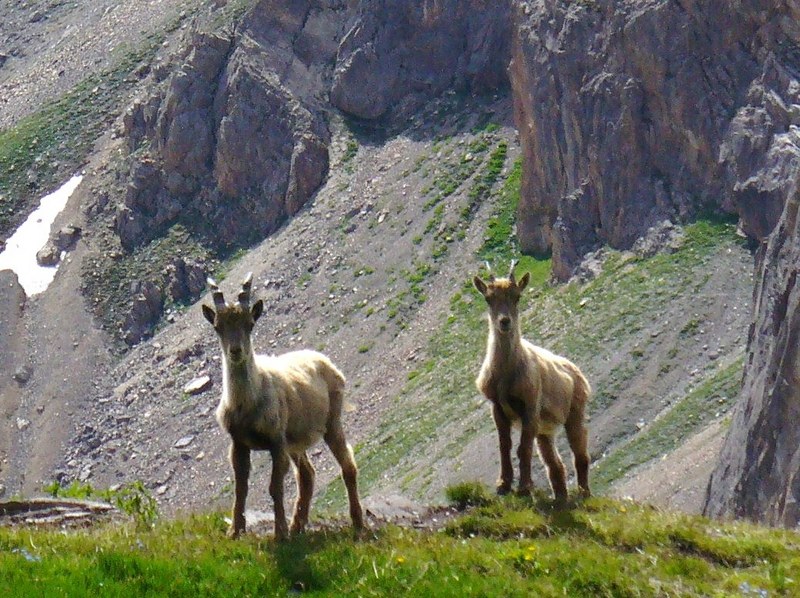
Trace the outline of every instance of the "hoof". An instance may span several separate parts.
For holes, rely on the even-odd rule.
[[[290,525],[289,531],[291,536],[299,535],[305,532],[306,522],[299,523],[301,522],[292,522],[291,527]]]
[[[359,540],[363,540],[368,538],[371,531],[369,527],[364,525],[358,526],[353,526],[353,535],[355,539]]]
[[[503,496],[509,494],[511,491],[511,483],[501,482],[496,487],[496,494],[499,496]]]
[[[231,526],[228,530],[226,534],[228,538],[232,539],[236,539],[240,537],[240,535],[244,532],[244,528],[239,529],[233,526]]]
[[[533,487],[531,486],[521,486],[516,490],[516,495],[522,497],[530,497],[532,494]]]
[[[288,528],[284,522],[284,526],[276,526],[274,533],[276,540],[280,542],[285,541],[289,539],[289,532]]]

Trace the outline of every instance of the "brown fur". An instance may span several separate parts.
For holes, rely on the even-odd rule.
[[[589,384],[576,365],[564,358],[532,344],[521,337],[518,313],[518,301],[529,280],[527,272],[517,284],[512,268],[509,278],[491,279],[488,283],[476,276],[472,282],[487,301],[489,308],[489,331],[486,355],[476,382],[477,387],[491,402],[499,439],[501,467],[497,490],[501,495],[510,491],[513,481],[511,427],[517,423],[521,428],[520,441],[517,452],[520,463],[519,493],[529,493],[533,485],[531,476],[532,442],[536,440],[539,454],[547,469],[550,482],[556,500],[563,503],[567,498],[566,472],[553,440],[559,428],[564,426],[573,455],[578,484],[583,494],[590,495],[588,479],[589,459],[584,413],[591,390]]]
[[[307,525],[314,484],[315,471],[305,451],[323,438],[340,465],[348,494],[352,523],[357,530],[363,529],[363,515],[357,489],[357,468],[350,448],[346,441],[341,421],[345,378],[326,356],[314,351],[296,351],[277,356],[256,355],[252,347],[250,334],[263,309],[263,302],[259,300],[249,309],[249,296],[244,303],[225,304],[214,284],[216,310],[206,305],[202,306],[204,316],[214,327],[220,340],[223,354],[223,391],[216,415],[220,426],[230,434],[232,440],[230,457],[234,472],[235,490],[230,537],[236,537],[245,531],[245,506],[248,489],[251,450],[269,450],[272,457],[272,472],[269,491],[274,503],[276,538],[283,539],[291,533],[300,533]],[[286,521],[283,496],[283,482],[291,461],[294,465],[298,486],[298,494],[290,529]]]

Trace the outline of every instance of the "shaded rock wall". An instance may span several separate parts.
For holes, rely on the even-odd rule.
[[[777,220],[787,192],[786,184],[797,174],[800,161],[800,139],[796,129],[800,99],[795,74],[798,68],[798,2],[749,0],[732,4],[664,1],[622,3],[605,0],[581,2],[515,0],[513,4],[513,44],[510,71],[517,123],[524,152],[522,194],[518,217],[518,233],[525,252],[553,253],[555,276],[568,278],[585,253],[604,243],[626,249],[650,227],[662,220],[682,221],[709,207],[740,214],[744,231],[758,239],[765,238]]]
[[[759,251],[757,268],[758,274],[754,297],[754,321],[749,334],[746,366],[741,399],[734,412],[730,430],[709,483],[705,508],[706,515],[746,517],[776,525],[797,526],[800,522],[800,418],[800,287],[797,280],[800,261],[800,186],[786,204],[779,221],[768,241]]]
[[[340,45],[331,91],[331,103],[344,112],[357,118],[371,120],[383,118],[400,119],[417,109],[427,100],[447,90],[482,92],[507,85],[507,65],[510,58],[510,5],[508,0],[497,2],[486,0],[415,0],[404,2],[385,0],[372,0],[359,3],[357,20]]]
[[[197,33],[175,69],[158,68],[154,78],[160,79],[156,92],[138,99],[125,114],[125,132],[132,154],[128,191],[117,212],[115,229],[126,250],[159,236],[165,228],[178,220],[209,231],[217,243],[242,245],[267,235],[287,217],[299,211],[327,175],[329,134],[324,113],[331,104],[360,119],[401,119],[433,97],[447,90],[482,91],[506,85],[510,46],[510,7],[507,1],[498,5],[481,0],[417,0],[413,2],[363,1],[358,4],[332,0],[295,0],[289,3],[262,0],[247,15],[234,33]]]

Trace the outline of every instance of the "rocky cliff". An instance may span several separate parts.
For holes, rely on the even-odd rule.
[[[162,68],[155,71],[156,90],[136,101],[125,116],[125,132],[131,153],[130,184],[116,215],[116,231],[127,250],[153,238],[175,221],[188,223],[223,246],[241,246],[265,236],[302,206],[325,178],[328,167],[328,129],[321,112],[327,73],[332,70],[339,40],[343,35],[347,12],[344,2],[318,1],[284,3],[264,0],[248,13],[233,31],[222,33],[196,33],[174,70]]]
[[[777,226],[767,242],[759,251],[757,269],[758,274],[754,296],[754,321],[748,338],[748,354],[741,400],[737,406],[729,432],[708,487],[705,511],[708,515],[747,517],[776,525],[795,526],[800,522],[800,428],[796,425],[800,418],[800,287],[796,284],[800,260],[800,191],[799,187],[785,206]]]
[[[517,123],[524,152],[523,183],[518,229],[525,251],[554,254],[554,275],[566,280],[587,252],[603,244],[626,249],[650,227],[661,220],[682,221],[710,208],[740,215],[745,233],[762,240],[777,222],[789,184],[797,174],[800,161],[800,102],[796,74],[800,65],[797,1],[753,0],[732,4],[662,1],[621,3],[608,0],[581,2],[513,1],[513,58],[510,69]]]
[[[510,5],[508,1],[494,2],[483,0],[417,0],[409,2],[382,1],[359,3],[357,20],[340,45],[331,93],[332,104],[349,115],[366,120],[386,119],[397,120],[409,115],[426,101],[447,90],[471,93],[481,93],[507,85],[507,66],[510,56]]]
[[[800,179],[800,28],[800,2],[755,0],[730,4],[690,2],[565,2],[544,0],[514,2],[511,80],[524,160],[518,233],[525,249],[535,253],[552,252],[555,276],[568,279],[587,252],[603,244],[626,249],[652,225],[662,220],[683,221],[707,210],[737,214],[743,232],[756,241],[770,239],[758,258],[754,316],[742,399],[708,490],[707,513],[745,516],[795,526],[800,518],[800,454],[795,423],[799,414],[798,373],[799,298],[795,285],[800,248],[797,215],[798,197],[787,198]]]

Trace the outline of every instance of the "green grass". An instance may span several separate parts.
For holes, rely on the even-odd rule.
[[[482,505],[450,521],[442,532],[387,526],[374,530],[366,539],[354,540],[349,528],[328,527],[278,545],[270,536],[248,534],[235,542],[224,537],[226,525],[220,515],[208,514],[160,522],[148,531],[121,524],[71,532],[0,528],[0,589],[13,596],[161,596],[235,595],[276,596],[298,593],[319,596],[678,596],[682,597],[742,595],[742,587],[766,591],[771,596],[797,595],[796,571],[800,570],[800,535],[746,524],[725,524],[610,500],[590,499],[567,510],[553,510],[545,499],[491,498]]]

